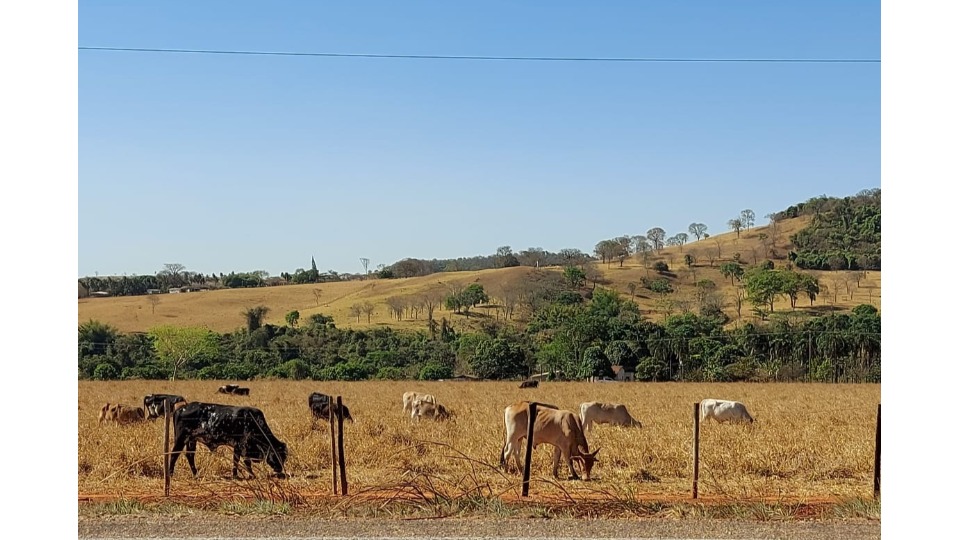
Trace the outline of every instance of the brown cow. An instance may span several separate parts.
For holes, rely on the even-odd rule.
[[[107,402],[101,409],[98,415],[98,421],[102,423],[106,421],[112,421],[121,424],[130,424],[144,421],[146,417],[143,407],[133,407],[128,405],[118,404],[112,406]]]
[[[539,380],[526,380],[521,382],[520,386],[518,387],[522,389],[525,388],[537,388],[539,384]]]
[[[596,456],[600,448],[591,453],[578,416],[570,411],[559,409],[552,405],[538,403],[537,416],[534,425],[533,448],[545,443],[555,447],[553,458],[553,476],[557,477],[561,456],[567,464],[570,472],[570,479],[581,479],[572,465],[575,460],[583,467],[585,480],[590,480],[591,470],[597,461]],[[504,408],[504,420],[506,431],[506,439],[501,455],[501,466],[506,468],[508,456],[512,455],[517,468],[521,469],[520,458],[520,441],[526,438],[528,425],[528,409],[530,402],[521,401]]]

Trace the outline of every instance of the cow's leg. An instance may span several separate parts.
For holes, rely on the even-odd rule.
[[[195,463],[196,441],[191,440],[186,443],[186,455],[187,461],[191,469],[193,476],[196,477],[198,472]],[[171,470],[172,468],[172,462],[171,464]]]
[[[552,473],[555,478],[558,478],[558,473],[559,463],[561,456],[561,451],[559,447],[554,447],[552,466]]]
[[[171,477],[173,474],[175,465],[178,458],[186,443],[186,434],[185,432],[178,435],[175,441],[170,455],[168,473]]]
[[[238,468],[241,455],[240,445],[238,444],[233,447],[233,457],[232,478],[237,480],[238,476]]]
[[[565,452],[563,456],[568,466],[570,473],[569,480],[581,480],[575,469],[573,463],[572,455],[568,452]]]
[[[249,473],[250,473],[251,477],[255,477],[254,473],[253,473],[251,460],[248,458],[244,458],[244,464]]]

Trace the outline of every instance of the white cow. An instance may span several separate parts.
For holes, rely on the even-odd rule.
[[[706,419],[711,418],[720,423],[728,422],[735,423],[753,423],[754,419],[749,413],[743,403],[737,401],[714,399],[705,399],[700,402],[700,419],[703,423]]]
[[[403,409],[404,413],[413,413],[413,405],[415,401],[420,400],[429,403],[437,404],[436,398],[431,394],[425,394],[409,391],[402,394]]]
[[[619,426],[630,427],[642,427],[641,422],[633,418],[624,405],[616,403],[606,403],[594,401],[580,404],[580,417],[584,431],[592,431],[592,423],[602,424],[606,423]]]

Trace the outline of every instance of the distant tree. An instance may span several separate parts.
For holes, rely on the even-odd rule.
[[[300,315],[299,311],[295,310],[286,313],[285,319],[288,325],[292,327],[297,327],[299,321]]]
[[[663,278],[658,278],[650,283],[649,287],[651,291],[661,295],[661,298],[665,297],[668,294],[674,292],[674,291],[669,282],[669,281]]]
[[[624,262],[630,255],[632,251],[631,249],[632,241],[629,236],[624,235],[613,239],[616,244],[616,248],[614,251],[614,256],[619,262],[619,266],[622,268]]]
[[[694,263],[694,259],[693,255],[689,254],[685,254],[684,258],[684,262],[688,268],[692,267]]]
[[[519,265],[517,258],[513,253],[511,246],[502,246],[497,249],[495,258],[497,267],[500,268],[510,267]]]
[[[744,270],[742,266],[734,262],[728,262],[720,265],[720,272],[725,277],[729,277],[731,281],[731,285],[734,285],[734,280],[740,280],[744,274]]]
[[[368,301],[367,301],[362,304],[361,309],[366,316],[368,324],[371,322],[371,316],[375,309],[375,305]]]
[[[564,276],[570,287],[575,289],[583,286],[586,281],[586,275],[584,271],[578,267],[574,266],[565,266],[563,272]]]
[[[156,353],[161,362],[168,364],[171,369],[171,380],[176,380],[178,371],[185,367],[188,363],[216,357],[218,349],[218,342],[217,335],[206,328],[192,327],[181,327],[170,325],[164,325],[153,328],[148,334],[152,337]]]
[[[702,239],[707,229],[707,225],[700,223],[691,223],[688,228],[688,232],[696,237],[698,241]]]
[[[318,269],[313,256],[311,258],[311,270],[314,272],[318,273]]]
[[[741,218],[735,218],[728,221],[728,226],[737,233],[737,238],[740,238],[740,232],[744,227],[743,222]]]
[[[262,326],[266,314],[270,311],[268,307],[261,305],[260,306],[252,307],[240,313],[244,318],[249,333],[253,332]]]
[[[636,296],[636,292],[639,286],[640,285],[636,282],[632,282],[632,281],[627,284],[627,288],[631,295],[631,297],[635,297]]]
[[[646,236],[648,240],[652,243],[654,249],[658,252],[663,248],[666,234],[662,228],[656,227],[647,231]]]
[[[314,288],[316,289],[313,289],[313,295],[314,295],[317,306],[318,308],[320,304],[320,299],[322,295],[322,290],[318,288]]]
[[[360,316],[362,312],[362,305],[358,303],[351,304],[348,309],[348,312],[351,317],[356,317],[358,323],[360,323]]]
[[[472,283],[464,289],[462,294],[463,304],[463,308],[469,313],[470,308],[489,301],[489,298],[482,285],[478,283]]]
[[[152,314],[155,314],[155,310],[156,306],[160,303],[160,299],[158,295],[154,294],[147,295],[147,300],[150,305],[152,310]]]
[[[406,301],[404,298],[397,296],[391,296],[386,299],[386,302],[391,311],[392,315],[399,321],[403,319],[403,313],[406,305]],[[361,307],[357,305],[359,309]]]
[[[674,237],[678,245],[682,248],[683,245],[688,242],[689,237],[686,233],[680,232],[682,233],[677,233]]]
[[[669,272],[669,268],[668,264],[662,261],[657,261],[653,266],[654,270],[661,274]]]
[[[755,214],[751,209],[746,209],[741,211],[740,215],[740,219],[744,228],[749,229],[754,225],[755,219]]]
[[[476,345],[474,353],[468,360],[470,368],[477,377],[488,379],[506,379],[526,375],[528,370],[523,352],[518,345],[503,338],[489,338],[479,341]]]
[[[821,291],[821,286],[818,279],[814,276],[810,274],[801,274],[800,283],[800,290],[807,294],[811,306],[812,306],[817,296]],[[823,289],[827,288],[824,284]]]

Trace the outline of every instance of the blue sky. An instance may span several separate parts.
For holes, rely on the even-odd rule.
[[[880,64],[768,64],[523,62],[200,55],[79,51],[78,117],[79,121],[79,275],[151,274],[174,262],[201,273],[264,270],[273,274],[308,267],[312,255],[321,271],[362,272],[360,257],[370,258],[372,267],[405,258],[452,258],[494,253],[497,247],[592,250],[597,241],[661,226],[671,236],[700,221],[717,234],[745,207],[762,216],[821,194],[843,196],[880,186]],[[79,2],[79,46],[440,55],[717,58],[880,58],[880,2],[364,2]]]

